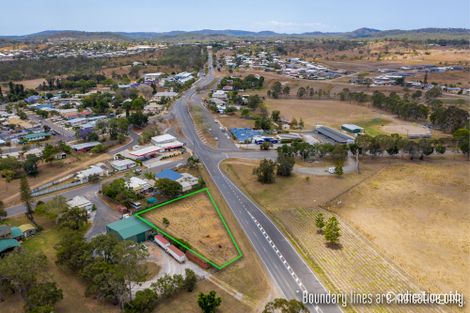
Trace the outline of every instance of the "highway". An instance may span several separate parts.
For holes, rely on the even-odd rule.
[[[199,158],[204,165],[252,244],[270,274],[286,297],[290,299],[295,298],[301,300],[301,294],[305,291],[312,293],[327,293],[326,288],[321,284],[312,271],[288,240],[264,212],[243,192],[224,175],[219,166],[221,161],[230,156],[238,153],[232,148],[233,144],[224,136],[219,137],[218,145],[224,147],[220,149],[212,149],[203,143],[197,133],[187,105],[192,101],[198,100],[197,90],[208,86],[214,79],[211,50],[209,52],[209,73],[201,79],[179,99],[175,103],[172,108],[172,113],[176,118],[182,130],[188,145]],[[319,312],[332,313],[343,312],[337,305],[308,306],[312,312]],[[261,154],[257,152],[240,152],[240,157],[246,156],[251,158]]]

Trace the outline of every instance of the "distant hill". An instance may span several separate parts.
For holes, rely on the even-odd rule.
[[[287,38],[291,37],[308,38],[325,37],[349,39],[372,38],[416,38],[420,39],[427,38],[435,38],[468,39],[470,35],[470,29],[456,28],[425,28],[413,30],[381,30],[369,28],[360,28],[350,32],[321,32],[317,31],[293,34],[279,33],[271,31],[263,31],[257,32],[241,30],[216,30],[206,29],[191,31],[149,32],[90,32],[70,30],[49,30],[27,35],[19,36],[0,36],[1,39],[20,41],[54,40],[63,39],[88,40],[97,40],[101,39],[114,40],[159,40],[172,39],[181,40],[189,38],[195,39],[220,38]]]

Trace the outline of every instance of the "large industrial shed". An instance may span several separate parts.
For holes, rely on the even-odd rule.
[[[338,130],[328,127],[321,125],[317,125],[316,127],[316,131],[326,137],[336,142],[336,143],[345,144],[353,143],[355,140],[354,138],[341,132]]]
[[[122,219],[109,224],[106,227],[107,233],[116,235],[119,239],[124,240],[128,240],[138,242],[142,242],[146,240],[149,236],[152,231],[152,228],[137,218],[133,216]]]

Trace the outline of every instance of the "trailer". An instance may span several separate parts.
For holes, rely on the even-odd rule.
[[[159,234],[154,236],[154,242],[158,245],[165,250],[170,246],[170,242],[163,237],[163,236]]]
[[[177,261],[180,263],[184,263],[186,261],[186,257],[184,253],[175,246],[174,245],[170,245],[167,249],[166,251]]]

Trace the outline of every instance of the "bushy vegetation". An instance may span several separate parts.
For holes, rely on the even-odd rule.
[[[148,255],[146,251],[141,244],[129,241],[121,241],[111,235],[99,235],[95,237],[90,241],[86,241],[80,232],[72,232],[63,236],[56,248],[57,252],[57,263],[65,267],[79,275],[87,284],[86,295],[95,297],[100,300],[122,306],[132,299],[132,289],[134,283],[144,281],[147,274],[145,265],[140,261]]]
[[[43,58],[36,60],[17,60],[5,62],[0,62],[0,81],[4,81],[30,79],[40,77],[61,75],[73,72],[90,73],[96,72],[98,70],[105,64],[106,60],[102,59],[95,59],[83,57],[75,57],[71,58]]]
[[[103,194],[112,199],[124,205],[129,208],[131,207],[131,203],[142,198],[143,197],[126,186],[124,179],[120,178],[115,180],[108,184],[103,185],[102,190]]]
[[[163,51],[157,62],[158,65],[166,66],[174,68],[180,68],[191,71],[193,70],[198,71],[203,68],[207,58],[207,54],[206,50],[199,46],[188,45],[184,46],[173,46]]]
[[[237,77],[224,77],[221,81],[218,86],[219,89],[221,89],[225,86],[229,85],[233,86],[234,91],[235,90],[260,89],[263,87],[264,81],[264,77],[262,76],[261,75],[258,79],[255,75],[249,74],[251,75],[248,75],[242,79]]]

